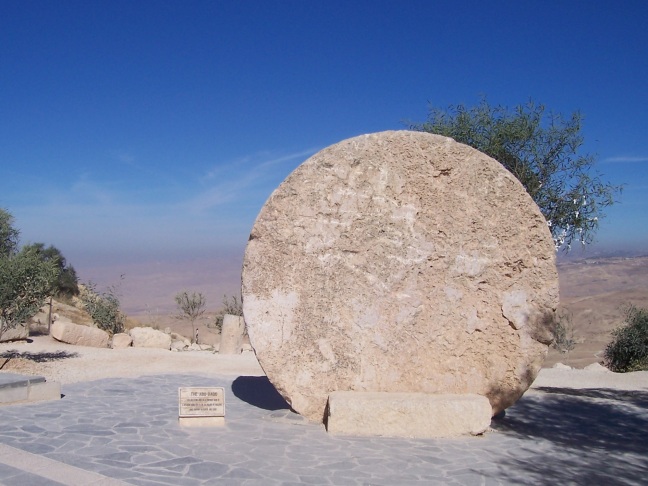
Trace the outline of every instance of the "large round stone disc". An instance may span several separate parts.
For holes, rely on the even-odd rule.
[[[243,310],[252,346],[268,378],[296,411],[313,420],[323,420],[328,394],[336,390],[443,393],[476,393],[488,396],[495,414],[515,402],[532,383],[543,362],[551,338],[550,325],[559,298],[554,245],[545,219],[522,185],[494,159],[451,139],[420,132],[400,131],[371,134],[349,139],[322,150],[298,167],[269,198],[254,224],[245,255],[243,273]]]

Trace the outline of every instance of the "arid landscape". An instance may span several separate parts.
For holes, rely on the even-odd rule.
[[[561,304],[559,314],[570,317],[575,345],[572,351],[562,353],[555,349],[550,349],[544,367],[550,367],[559,362],[577,368],[582,368],[592,363],[602,361],[602,352],[611,339],[611,331],[623,324],[623,307],[629,304],[641,307],[648,307],[648,256],[629,258],[594,258],[563,262],[558,265]],[[161,330],[170,326],[174,331],[187,336],[191,335],[191,327],[187,322],[177,319],[168,309],[157,314],[142,312],[129,314],[144,325],[158,326]],[[199,337],[206,343],[214,343],[218,338],[218,333],[207,325],[213,321],[213,311],[199,322]],[[563,323],[570,329],[569,318],[564,318]],[[160,276],[154,276],[158,282],[162,280]],[[129,301],[134,300],[131,294]],[[164,292],[163,287],[157,289]]]
[[[642,307],[648,306],[648,256],[631,258],[593,258],[560,263],[558,267],[560,283],[561,306],[559,312],[571,318],[562,320],[570,331],[570,327],[576,344],[572,350],[564,353],[551,347],[544,365],[548,368],[559,362],[579,369],[602,360],[602,352],[611,339],[611,331],[623,323],[623,307],[630,304]],[[190,337],[192,333],[191,323],[177,318],[170,305],[156,313],[144,311],[129,313],[128,328],[140,325],[161,329],[170,328],[175,332]],[[173,294],[177,279],[172,276],[164,277],[151,272],[150,278],[159,283],[148,282],[143,277],[136,287],[129,288],[128,303],[136,302],[136,291],[138,287],[150,293],[152,286],[161,293]],[[213,304],[211,310],[197,322],[199,341],[206,344],[213,344],[219,341],[218,331],[213,327],[214,313]],[[21,364],[15,359],[13,364],[7,364],[4,369],[19,367],[26,371],[38,372],[46,363]],[[84,323],[82,313],[69,314],[69,310],[60,306],[53,311],[66,314],[75,322]],[[16,343],[4,343],[1,350],[23,348]],[[166,278],[171,285],[165,286],[159,284]],[[208,277],[204,274],[199,276],[200,283]],[[184,280],[191,281],[186,275]]]
[[[648,307],[648,256],[631,258],[596,258],[560,263],[558,267],[560,287],[561,312],[571,317],[576,344],[573,350],[567,353],[561,353],[551,348],[544,366],[549,367],[558,362],[579,368],[601,360],[602,352],[611,339],[611,331],[623,324],[623,307],[630,304],[640,307]]]

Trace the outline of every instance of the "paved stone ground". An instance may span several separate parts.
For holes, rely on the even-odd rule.
[[[306,423],[290,412],[264,376],[214,379],[198,375],[159,375],[128,379],[109,379],[63,386],[62,400],[0,407],[0,484],[5,485],[197,485],[390,485],[607,484],[645,484],[648,467],[648,391],[624,391],[605,389],[542,388],[528,392],[484,437],[436,440],[380,438],[343,438],[329,436],[321,425]],[[226,388],[226,426],[218,428],[181,428],[177,422],[178,408],[177,389],[181,386],[222,386]]]

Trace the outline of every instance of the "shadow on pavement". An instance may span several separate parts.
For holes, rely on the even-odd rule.
[[[258,408],[274,411],[272,410],[290,409],[290,406],[265,376],[241,376],[232,381],[232,390],[235,396],[245,402]]]
[[[16,350],[10,350],[0,353],[0,358],[11,359],[20,358],[40,363],[45,362],[77,357],[79,353],[69,353],[65,351],[47,352],[20,352]]]
[[[644,481],[648,465],[648,391],[629,391],[604,388],[582,389],[544,387],[536,389],[542,393],[527,395],[508,410],[504,418],[493,421],[493,429],[510,437],[534,442],[534,449],[540,444],[547,454],[538,454],[534,461],[516,458],[514,454],[498,462],[502,472],[512,481],[525,477],[528,484],[565,484],[575,481],[579,484],[639,484]]]

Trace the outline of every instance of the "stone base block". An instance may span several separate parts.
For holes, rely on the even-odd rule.
[[[474,394],[456,395],[450,394],[397,393],[377,392],[336,391],[329,394],[328,405],[327,428],[329,433],[336,435],[404,437],[409,438],[436,438],[483,434],[489,427],[491,422],[492,408],[487,397]]]
[[[6,404],[37,401],[61,399],[61,390],[60,383],[54,382],[46,382],[44,377],[38,376],[25,375],[14,373],[4,373],[0,375],[0,404]]]
[[[179,424],[184,427],[202,427],[225,426],[225,417],[179,417]]]
[[[32,401],[55,400],[61,398],[61,387],[60,383],[56,382],[44,382],[40,383],[34,384],[30,386],[28,401]]]

